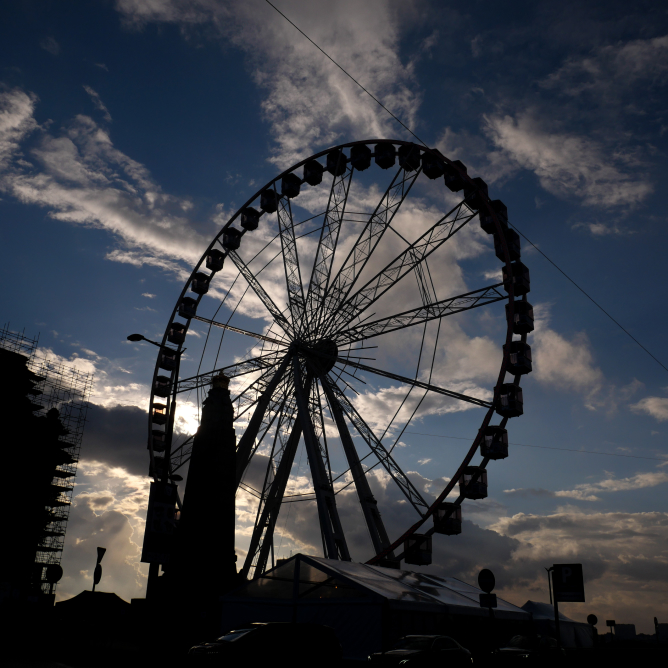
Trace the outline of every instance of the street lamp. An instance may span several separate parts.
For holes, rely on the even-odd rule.
[[[158,347],[163,348],[160,344],[149,339],[140,334],[136,333],[135,334],[131,334],[127,336],[127,340],[133,342],[146,341]]]
[[[163,350],[163,346],[157,342],[153,341],[138,333],[134,333],[127,336],[127,340],[132,342],[136,342],[145,341]],[[168,350],[179,356],[183,354],[186,350],[186,348],[181,349],[180,351],[174,350],[170,348],[165,348],[165,350]]]

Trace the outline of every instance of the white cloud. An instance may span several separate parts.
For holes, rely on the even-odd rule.
[[[332,145],[342,136],[381,136],[403,134],[400,127],[365,93],[290,25],[264,2],[241,1],[217,4],[202,0],[157,0],[147,3],[136,0],[117,0],[116,7],[128,22],[138,26],[151,22],[173,22],[187,30],[209,21],[224,38],[247,51],[256,82],[269,92],[261,107],[272,126],[276,149],[272,161],[285,166],[312,152],[313,147]],[[336,61],[375,95],[410,127],[414,125],[420,101],[413,76],[412,63],[403,63],[398,55],[400,30],[412,16],[410,10],[403,11],[389,0],[370,0],[363,3],[347,0],[337,2],[288,0],[279,8]]]
[[[498,283],[502,281],[502,269],[496,269],[483,272],[483,278],[487,280],[493,281]]]
[[[588,223],[578,223],[572,226],[575,229],[584,229],[590,232],[594,237],[611,236],[611,235],[618,236],[632,234],[634,230],[626,230],[616,223],[590,222]]]
[[[533,348],[535,361],[534,378],[543,383],[553,385],[565,390],[573,389],[582,392],[589,392],[596,391],[600,387],[603,380],[603,372],[595,366],[589,340],[585,333],[577,333],[569,340],[552,329],[542,328],[535,331],[534,338],[534,344]]]
[[[142,293],[142,297],[143,296],[147,298],[152,299],[156,297],[156,295],[151,293]]]
[[[577,134],[551,128],[535,110],[527,110],[513,115],[492,115],[485,117],[485,131],[495,146],[518,167],[535,172],[543,189],[559,197],[580,199],[584,205],[608,208],[623,206],[630,207],[639,204],[652,192],[653,188],[644,175],[638,171],[639,165],[632,152],[619,150],[612,152],[592,139]]]
[[[632,87],[640,83],[644,85],[655,86],[664,84],[668,75],[668,35],[653,38],[635,40],[599,47],[586,56],[569,58],[560,68],[541,83],[541,87],[558,89],[567,95],[575,97],[587,92],[602,97],[598,102],[606,101],[618,97]]]
[[[12,157],[23,157],[19,151],[19,145],[24,138],[37,127],[37,123],[32,115],[37,101],[37,97],[20,89],[4,90],[0,87],[0,172],[5,169]]]
[[[603,372],[594,364],[594,357],[588,337],[584,332],[576,333],[570,340],[549,327],[549,305],[535,305],[535,328],[532,344],[533,369],[532,378],[542,383],[564,391],[574,390],[587,396],[587,406],[593,409],[596,395],[601,391],[604,380]]]
[[[635,413],[644,413],[653,417],[658,421],[662,422],[668,420],[668,398],[662,397],[646,397],[630,407]]]
[[[633,476],[621,479],[612,477],[593,483],[585,483],[576,485],[572,490],[549,491],[544,489],[517,489],[503,490],[507,494],[513,496],[545,496],[555,498],[570,498],[583,501],[600,501],[599,493],[627,491],[656,486],[668,482],[668,473],[657,471],[653,472],[638,473]]]
[[[155,182],[146,168],[115,148],[108,133],[87,116],[79,115],[57,136],[42,130],[30,153],[35,165],[20,160],[19,143],[38,126],[33,116],[36,97],[17,89],[0,93],[0,190],[9,193],[23,203],[45,207],[52,218],[82,225],[106,229],[126,247],[107,254],[108,259],[136,264],[156,264],[183,277],[184,268],[178,263],[184,261],[191,266],[211,239],[199,232],[183,214],[193,206],[189,200],[168,195]]]
[[[108,122],[112,122],[112,118],[106,106],[102,101],[99,94],[93,89],[89,86],[85,85],[83,87],[86,92],[91,98],[95,107],[103,114],[103,118]]]
[[[59,44],[54,37],[50,36],[49,37],[43,38],[40,42],[40,47],[55,56],[59,55],[61,48]]]

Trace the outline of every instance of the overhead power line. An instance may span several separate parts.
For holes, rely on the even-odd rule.
[[[376,97],[337,62],[269,0],[265,0],[269,5],[338,68],[368,95],[383,109],[407,131],[424,146],[428,145],[420,138]],[[599,309],[628,336],[659,365],[667,372],[668,368],[627,330],[609,313],[569,276],[553,261],[518,229],[516,226],[511,223],[518,233],[579,290]]]
[[[668,459],[656,457],[651,457],[596,451],[583,450],[579,449],[561,448],[556,447],[531,444],[509,443],[509,445],[542,449],[547,449],[567,452],[593,454],[598,455],[640,459],[666,462]],[[410,434],[440,438],[471,441],[471,438],[422,433],[421,432],[407,431],[405,433]]]

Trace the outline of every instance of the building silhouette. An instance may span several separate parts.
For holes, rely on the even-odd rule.
[[[0,388],[0,407],[4,432],[4,454],[7,467],[6,486],[12,509],[5,514],[4,530],[6,543],[0,554],[0,601],[29,602],[53,600],[56,583],[62,573],[59,568],[87,408],[86,400],[92,384],[92,374],[81,373],[68,365],[36,357],[38,340],[13,331],[6,326],[0,329],[0,367],[3,372]]]

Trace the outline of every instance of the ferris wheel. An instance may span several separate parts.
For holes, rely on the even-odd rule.
[[[242,572],[245,576],[260,575],[270,564],[281,509],[297,496],[316,505],[324,557],[350,561],[349,528],[340,516],[342,493],[356,500],[358,522],[364,522],[368,535],[367,563],[398,567],[401,560],[413,564],[430,564],[432,535],[461,533],[463,500],[487,497],[487,464],[508,456],[507,421],[524,413],[520,377],[531,371],[531,351],[525,340],[533,328],[533,310],[526,297],[530,289],[528,268],[521,262],[519,236],[508,224],[507,209],[500,200],[490,200],[484,180],[468,176],[465,165],[428,148],[400,140],[372,139],[333,147],[299,162],[265,185],[234,214],[215,237],[183,286],[163,337],[152,383],[148,443],[152,475],[156,481],[176,481],[192,450],[193,435],[177,435],[174,416],[187,405],[197,412],[214,377],[222,373],[229,378],[237,438],[236,486],[258,498],[254,524]],[[466,454],[453,463],[448,483],[428,499],[402,464],[401,437],[411,422],[428,413],[443,421],[461,410],[479,411],[479,427]],[[454,328],[482,311],[501,322],[496,379],[485,389],[460,381],[449,385],[443,371]],[[474,223],[491,236],[500,278],[471,289],[457,269],[457,243],[475,237]],[[413,516],[398,536],[387,533],[383,512],[372,492],[372,477],[378,470],[400,495]],[[262,463],[262,485],[252,486],[246,477]],[[491,255],[491,245],[477,240],[478,248]],[[480,462],[471,464],[479,450]],[[182,355],[188,337],[188,355]]]

